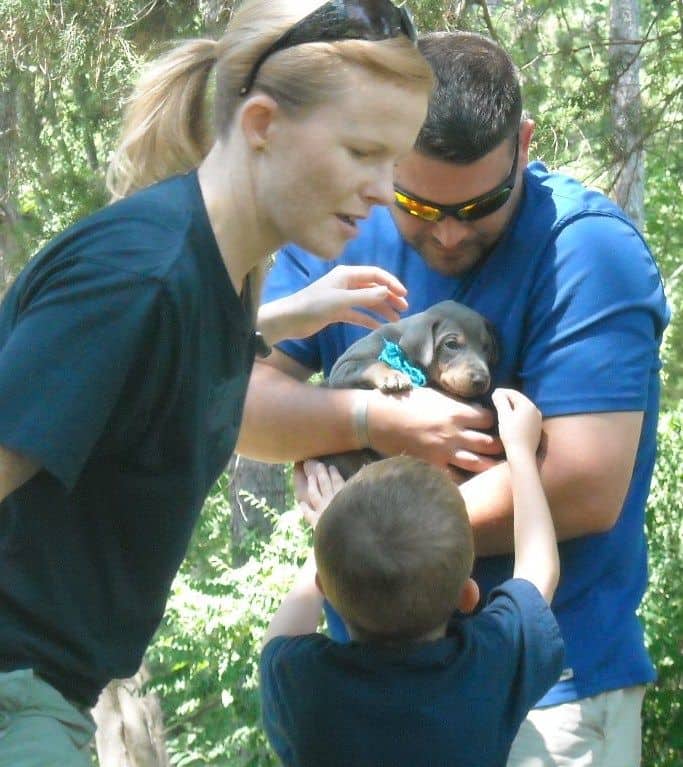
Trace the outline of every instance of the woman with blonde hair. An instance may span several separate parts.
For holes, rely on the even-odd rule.
[[[336,320],[376,327],[378,316],[393,320],[406,305],[402,283],[378,268],[338,269],[303,291],[256,312],[261,270],[270,254],[290,240],[328,260],[336,256],[373,205],[391,202],[393,163],[410,149],[426,112],[432,72],[414,47],[415,33],[406,12],[385,0],[245,0],[220,40],[187,41],[173,49],[146,70],[128,106],[121,144],[113,158],[108,179],[115,202],[70,228],[46,246],[21,273],[0,306],[0,767],[87,765],[94,726],[88,711],[110,679],[133,675],[162,616],[170,585],[183,557],[203,501],[234,450],[253,356],[284,337],[303,337]],[[212,93],[213,129],[206,117]]]

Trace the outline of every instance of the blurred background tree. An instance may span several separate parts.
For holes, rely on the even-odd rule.
[[[648,639],[661,679],[645,699],[645,767],[680,767],[683,761],[681,626],[683,619],[681,557],[681,395],[683,391],[683,265],[683,213],[681,202],[683,159],[683,0],[408,0],[420,29],[468,29],[493,36],[511,52],[521,72],[526,109],[537,125],[532,154],[617,198],[643,229],[659,264],[675,316],[664,343],[662,444],[648,521],[652,553],[651,589],[643,609]],[[234,5],[228,0],[0,0],[0,291],[39,247],[69,224],[107,202],[104,179],[108,156],[116,141],[123,102],[143,61],[160,52],[168,41],[196,35],[219,35]],[[259,729],[255,665],[260,634],[307,541],[292,515],[276,515],[287,507],[281,469],[239,463],[240,491],[227,472],[208,503],[188,558],[178,578],[164,624],[149,655],[154,687],[161,695],[170,761],[177,765],[274,765]]]

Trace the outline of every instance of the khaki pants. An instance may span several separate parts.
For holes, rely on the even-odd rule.
[[[81,709],[70,703],[53,687],[38,677],[29,669],[0,674],[0,767],[91,767],[91,743],[95,730],[94,721],[86,709]]]
[[[589,698],[531,711],[523,723],[513,744],[506,767],[639,767],[641,756],[641,710],[645,687],[640,686],[606,692]]]

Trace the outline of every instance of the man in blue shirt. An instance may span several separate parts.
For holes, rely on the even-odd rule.
[[[561,677],[520,728],[508,765],[594,763],[627,767],[640,763],[640,706],[645,685],[655,677],[636,614],[647,580],[644,512],[654,462],[659,393],[659,344],[669,316],[658,270],[640,233],[617,206],[600,194],[527,158],[534,125],[523,117],[519,84],[511,59],[490,40],[466,33],[435,33],[419,42],[438,78],[429,113],[415,147],[395,168],[396,204],[391,210],[375,208],[341,258],[329,265],[292,246],[280,252],[265,288],[265,302],[306,285],[335,264],[380,264],[406,284],[411,314],[445,299],[459,300],[488,317],[500,335],[501,359],[494,373],[494,385],[520,388],[542,410],[547,443],[541,473],[561,547],[562,577],[553,604],[566,646],[566,665]],[[293,460],[370,445],[383,454],[409,453],[475,474],[461,484],[474,532],[477,556],[474,576],[485,594],[511,575],[512,507],[508,465],[497,458],[501,444],[489,431],[495,422],[489,409],[455,401],[429,389],[416,389],[406,395],[315,388],[305,382],[314,370],[328,371],[335,360],[363,331],[337,324],[303,341],[283,344],[254,369],[238,450],[266,461]],[[381,162],[369,149],[368,162]]]

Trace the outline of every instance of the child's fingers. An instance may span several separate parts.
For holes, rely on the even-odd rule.
[[[502,389],[498,388],[492,393],[491,397],[492,401],[498,412],[499,416],[509,413],[512,409],[512,407],[509,395],[509,390]]]
[[[325,497],[329,497],[332,493],[332,480],[327,466],[320,462],[316,462],[315,469],[315,473],[321,494]]]
[[[329,468],[330,480],[331,478],[332,492],[335,494],[341,490],[345,483],[345,481],[338,470],[336,466],[332,465]]]
[[[307,502],[300,501],[297,506],[298,511],[303,517],[307,523],[314,527],[316,523],[319,516]]]
[[[532,401],[522,393],[513,389],[498,388],[491,395],[494,404],[499,413],[509,414],[517,411],[524,413],[537,411],[536,407]]]
[[[322,494],[318,482],[317,474],[310,474],[307,478],[307,488],[309,503],[314,507],[318,507],[322,501]]]
[[[301,462],[297,462],[294,466],[293,477],[294,491],[295,499],[298,501],[305,501],[308,497],[308,479]]]

